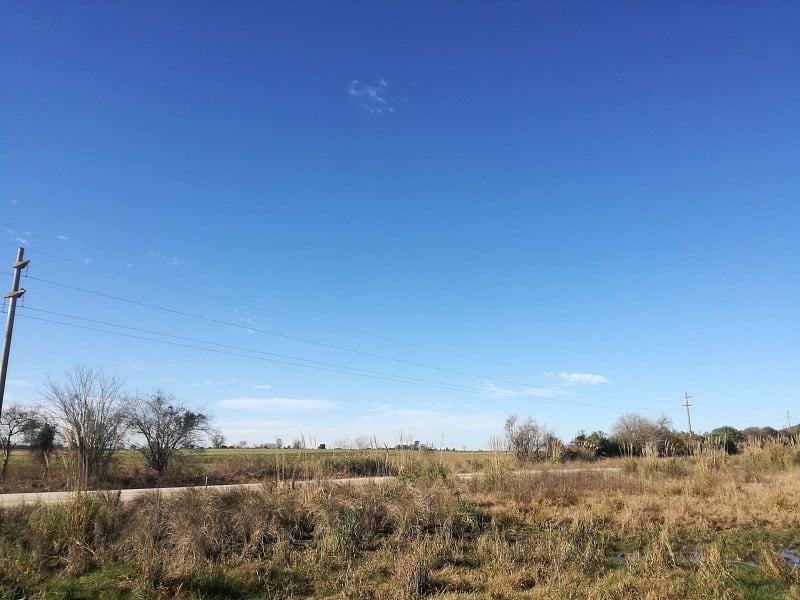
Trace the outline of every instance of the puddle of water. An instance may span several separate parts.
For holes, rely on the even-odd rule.
[[[702,558],[700,551],[696,550],[688,553],[681,554],[680,557],[681,558],[692,563],[699,563]]]
[[[631,554],[623,552],[613,554],[609,557],[612,563],[617,564],[624,564],[629,562],[631,558]]]
[[[796,548],[778,551],[778,555],[787,562],[790,567],[800,569],[800,549]],[[624,564],[630,562],[631,560],[640,556],[637,552],[631,553],[617,553],[608,558],[615,564]],[[702,554],[698,551],[687,553],[682,553],[675,556],[680,560],[688,561],[694,563],[698,563],[702,558]],[[753,560],[738,561],[734,560],[730,563],[746,564],[752,566],[757,566],[757,562]]]
[[[796,568],[800,568],[800,558],[798,555],[798,549],[789,549],[787,550],[783,550],[778,552],[779,556],[785,560],[791,567]]]

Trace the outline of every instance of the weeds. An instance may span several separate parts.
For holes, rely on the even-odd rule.
[[[115,497],[78,494],[65,505],[7,509],[0,513],[0,596],[11,598],[286,598],[389,599],[454,598],[798,598],[800,576],[779,552],[800,544],[800,482],[797,468],[777,450],[765,448],[763,458],[749,454],[724,458],[701,454],[681,459],[649,457],[604,461],[591,467],[515,473],[499,453],[482,462],[483,473],[461,480],[434,453],[422,460],[398,456],[395,462],[379,449],[359,463],[347,463],[345,452],[327,467],[273,462],[277,472],[339,470],[350,464],[373,465],[403,473],[395,479],[358,486],[319,481],[302,487],[267,484],[258,489],[218,491],[202,488],[167,497],[155,491],[123,504]],[[260,470],[269,460],[255,454],[247,467]]]

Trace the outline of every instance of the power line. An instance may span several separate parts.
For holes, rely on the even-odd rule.
[[[147,303],[102,292],[31,276],[27,276],[31,279],[52,285],[135,305],[141,307],[226,326],[244,330],[250,332],[255,332],[290,340],[319,346],[331,349],[353,353],[374,358],[396,362],[408,365],[426,368],[463,375],[467,375],[488,378],[487,376],[477,375],[415,362],[341,346],[249,326],[229,322],[223,320]]]
[[[71,323],[29,315],[24,313],[19,316],[32,320],[134,339],[219,354],[265,361],[273,363],[306,368],[328,372],[427,387],[437,389],[483,395],[487,394],[486,390],[478,388],[397,375],[387,374],[382,375],[369,373],[380,373],[344,366],[340,368],[332,368],[315,364],[307,364],[272,358],[228,350],[209,348],[181,342],[176,342]],[[634,410],[634,407],[623,407],[543,398],[503,391],[494,394],[506,399],[534,400],[545,404],[591,407],[620,410]],[[255,350],[243,349],[247,352],[260,352]],[[63,315],[68,318],[81,318]],[[214,343],[200,341],[200,343]],[[157,333],[157,335],[170,335]]]
[[[53,311],[32,307],[25,307],[25,310],[33,311],[76,320],[148,334],[166,337],[187,342],[192,342],[232,350],[257,354],[295,361],[300,361],[314,365],[350,370],[370,374],[384,376],[399,380],[406,380],[410,382],[421,382],[451,387],[461,389],[475,389],[462,386],[420,378],[394,374],[334,363],[315,360],[239,346],[226,344],[195,338],[175,335],[159,331],[135,327]],[[97,330],[109,333],[114,333],[104,330]]]
[[[302,316],[270,308],[264,306],[232,299],[191,288],[149,278],[106,266],[99,265],[93,262],[62,256],[55,253],[39,249],[28,250],[28,251],[83,267],[92,269],[128,278],[134,280],[226,303],[232,306],[244,307],[341,331],[420,349],[432,349],[423,345],[414,343],[353,328],[341,326],[321,320]],[[661,402],[638,397],[628,397],[595,393],[586,393],[573,390],[577,395],[582,395],[620,399],[642,402]],[[472,376],[492,379],[506,383],[544,389],[548,388],[506,379],[500,379],[490,376],[450,371],[445,369],[445,371]],[[438,352],[451,356],[462,358],[470,358],[453,352],[437,350]],[[409,364],[442,370],[433,366],[407,362]],[[404,362],[397,359],[378,355],[373,357]],[[4,245],[12,245],[5,242],[0,242]],[[658,390],[663,393],[669,390]]]
[[[286,365],[304,367],[324,371],[350,375],[354,375],[403,383],[415,383],[393,378],[375,375],[361,374],[308,364],[297,363],[279,359],[255,356],[241,352],[202,347],[190,344],[165,340],[93,327],[28,315],[19,315],[25,318],[74,328],[120,336],[128,338],[209,352],[244,358],[248,358]],[[425,385],[431,387],[440,387],[444,389],[447,384],[441,386],[420,382],[419,385]]]
[[[326,348],[397,363],[412,366],[458,375],[522,386],[533,389],[549,391],[548,387],[496,377],[490,375],[452,369],[429,364],[406,360],[394,357],[360,350],[263,329],[229,322],[223,320],[152,304],[99,291],[28,275],[29,279],[55,286],[122,302],[149,309],[235,328],[250,332],[254,332]],[[643,398],[619,396],[570,390],[577,395],[652,403],[659,402]]]
[[[425,348],[423,346],[394,338],[375,334],[357,329],[334,324],[321,320],[302,316],[242,301],[235,301],[225,297],[157,280],[144,277],[116,269],[61,256],[42,250],[33,250],[33,252],[80,266],[89,268],[174,290],[242,307],[250,308],[283,317],[289,318],[346,332],[418,348]]]

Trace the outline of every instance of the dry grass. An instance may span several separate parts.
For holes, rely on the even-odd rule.
[[[98,485],[104,489],[117,489],[292,481],[339,477],[354,477],[399,475],[412,477],[482,470],[495,455],[486,452],[412,451],[379,449],[349,450],[232,449],[184,450],[177,454],[167,471],[161,474],[149,469],[141,454],[130,449],[116,452],[108,474]],[[47,479],[43,479],[41,466],[30,451],[17,449],[12,455],[6,479],[0,483],[0,493],[68,490],[67,456],[64,452],[58,453],[51,460],[52,467]],[[504,463],[508,457],[500,455]]]
[[[461,480],[437,457],[394,465],[402,476],[384,483],[359,486],[318,483],[296,488],[266,484],[261,489],[218,492],[199,488],[170,498],[156,492],[123,505],[114,497],[78,496],[65,506],[8,509],[0,514],[0,598],[221,598],[436,599],[589,598],[800,598],[800,575],[777,552],[800,544],[800,469],[779,448],[737,457],[703,456],[681,459],[646,458],[602,463],[601,468],[554,469],[517,473],[498,456],[487,455],[481,474]]]

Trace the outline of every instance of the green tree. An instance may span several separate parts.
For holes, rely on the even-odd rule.
[[[746,439],[741,431],[733,427],[727,425],[716,428],[707,434],[707,438],[714,444],[725,451],[728,454],[736,454],[739,449],[739,445]]]
[[[167,469],[174,454],[180,449],[195,446],[200,436],[210,432],[208,417],[202,413],[190,410],[179,402],[172,396],[166,395],[160,390],[155,390],[151,395],[134,399],[128,413],[128,422],[133,432],[143,438],[144,444],[136,447],[145,457],[150,467],[160,474]]]
[[[2,451],[2,460],[0,468],[0,481],[4,481],[6,477],[7,467],[11,454],[18,442],[23,436],[33,417],[33,411],[12,405],[5,408],[0,417],[0,448]]]
[[[42,465],[42,478],[46,480],[48,476],[50,467],[50,457],[57,447],[57,430],[55,425],[47,420],[45,416],[38,414],[29,422],[25,432],[25,442],[31,450],[35,452]]]
[[[600,457],[606,457],[619,456],[621,452],[619,445],[608,438],[607,434],[599,430],[587,435],[584,431],[580,431],[575,437],[570,444],[573,447],[589,453],[593,456]]]

